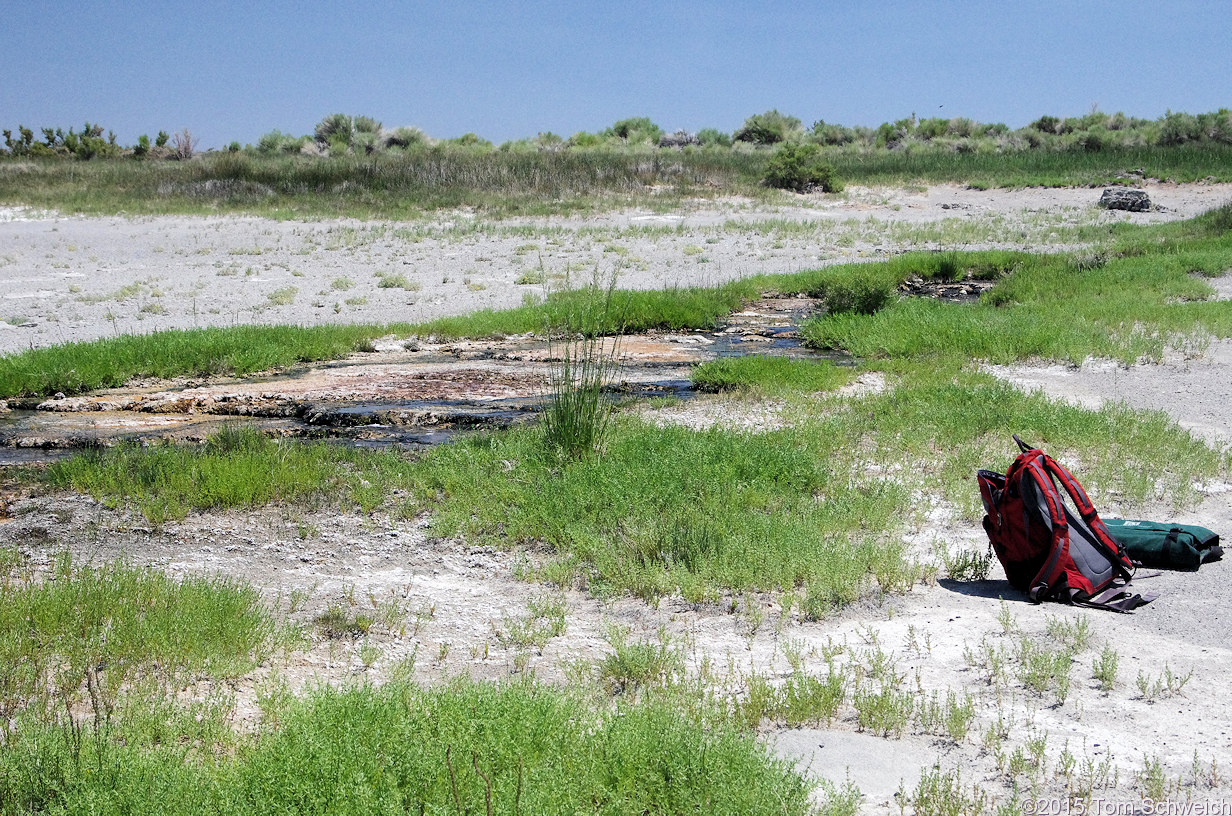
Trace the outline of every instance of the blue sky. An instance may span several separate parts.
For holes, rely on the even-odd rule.
[[[388,126],[416,125],[437,138],[472,132],[496,142],[552,131],[562,135],[601,129],[624,117],[648,116],[664,128],[736,130],[748,115],[775,108],[804,120],[867,126],[908,116],[961,116],[1019,127],[1042,115],[1083,115],[1092,108],[1154,119],[1170,109],[1194,113],[1232,106],[1232,9],[1225,1],[1163,0],[972,2],[704,2],[663,0],[474,2],[439,0],[419,2],[105,2],[10,3],[0,27],[0,127],[80,126],[86,119],[112,129],[126,145],[143,133],[189,128],[205,148],[253,142],[270,129],[303,135],[330,112],[370,115]]]

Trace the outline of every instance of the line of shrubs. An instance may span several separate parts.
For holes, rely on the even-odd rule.
[[[1038,149],[1092,151],[1121,147],[1171,146],[1205,142],[1232,144],[1232,111],[1225,108],[1212,113],[1190,114],[1171,111],[1156,121],[1094,111],[1081,117],[1042,116],[1025,127],[1013,130],[1003,123],[984,124],[965,118],[906,118],[874,127],[849,127],[818,120],[807,128],[799,118],[773,110],[749,116],[739,129],[729,134],[716,129],[668,132],[646,117],[626,118],[599,132],[579,132],[567,138],[548,132],[498,145],[471,133],[452,139],[433,139],[418,127],[387,128],[371,117],[332,114],[319,121],[312,134],[298,136],[274,130],[263,135],[254,146],[232,142],[227,149],[262,154],[304,154],[318,156],[361,155],[434,146],[467,148],[479,151],[554,151],[595,148],[755,148],[787,144],[814,145],[855,150],[901,150],[926,145],[961,152],[1009,151]],[[87,159],[127,156],[135,158],[190,159],[198,144],[187,129],[170,135],[164,130],[153,140],[143,134],[134,146],[119,146],[113,131],[104,138],[102,126],[87,122],[80,131],[42,128],[42,140],[28,127],[4,131],[4,153],[16,157],[57,157]]]

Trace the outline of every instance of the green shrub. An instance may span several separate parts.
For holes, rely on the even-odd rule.
[[[1035,121],[1031,123],[1030,127],[1042,133],[1054,134],[1059,132],[1059,127],[1061,123],[1057,116],[1044,115]]]
[[[771,145],[800,137],[803,132],[802,120],[773,110],[748,117],[741,128],[734,135],[734,140],[763,145]]]
[[[837,179],[834,166],[824,159],[820,146],[808,143],[787,143],[778,148],[767,164],[764,180],[769,186],[802,192],[818,189],[828,193],[840,192],[843,184]]]
[[[314,130],[314,136],[318,142],[329,143],[339,139],[345,144],[349,144],[354,134],[354,124],[351,118],[344,114],[339,113],[327,116],[317,124]]]
[[[1198,118],[1189,114],[1169,111],[1164,118],[1156,143],[1162,146],[1172,146],[1200,140],[1203,134]]]
[[[430,141],[426,134],[420,129],[415,127],[398,127],[385,137],[385,146],[404,148],[427,145]]]
[[[642,143],[657,145],[663,133],[662,129],[647,117],[636,117],[618,121],[613,124],[604,135],[621,139],[629,144]]]
[[[730,147],[732,143],[731,137],[727,134],[714,128],[704,128],[698,132],[697,137],[702,146],[713,146]]]

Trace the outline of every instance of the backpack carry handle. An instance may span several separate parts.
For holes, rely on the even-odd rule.
[[[1024,453],[1034,449],[1033,447],[1024,442],[1017,434],[1013,434],[1012,437],[1017,444]]]

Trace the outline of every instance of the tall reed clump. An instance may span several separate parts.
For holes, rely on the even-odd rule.
[[[601,452],[610,427],[611,407],[603,395],[605,387],[613,381],[618,368],[620,331],[610,338],[603,336],[604,326],[620,325],[614,302],[615,276],[604,288],[597,280],[591,283],[563,319],[548,329],[549,357],[553,362],[549,375],[550,392],[543,413],[543,438],[547,447],[570,459],[579,459],[590,454]]]

